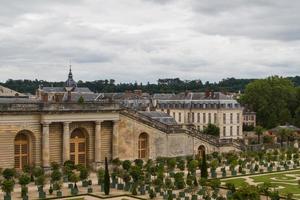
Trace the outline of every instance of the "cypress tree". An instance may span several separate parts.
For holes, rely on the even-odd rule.
[[[104,182],[104,191],[105,195],[109,195],[110,191],[110,179],[108,167],[107,157],[105,157],[105,167]]]
[[[204,154],[202,159],[201,172],[201,178],[206,178],[207,180],[208,176],[207,165],[206,159],[206,155]]]

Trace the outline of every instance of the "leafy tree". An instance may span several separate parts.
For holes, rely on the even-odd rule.
[[[29,184],[31,180],[30,176],[29,175],[24,173],[25,174],[22,174],[19,178],[19,183],[21,186],[25,186]]]
[[[280,144],[282,148],[283,146],[284,139],[285,141],[291,133],[292,132],[288,129],[284,128],[280,128],[276,133],[277,135],[280,139]]]
[[[240,200],[260,200],[260,195],[258,190],[257,187],[246,184],[244,185],[243,185],[234,193],[233,194],[233,199]]]
[[[256,136],[257,134],[257,140],[259,145],[261,142],[261,137],[264,131],[264,128],[258,125],[258,127],[257,125],[254,129]]]
[[[204,155],[202,159],[201,170],[201,178],[207,178],[208,176],[207,163],[206,159],[206,155]]]
[[[98,183],[101,184],[104,182],[105,170],[103,168],[99,168],[97,172]]]
[[[10,195],[13,190],[15,183],[13,179],[5,179],[1,184],[1,188],[3,192],[5,192],[7,196],[11,196]]]
[[[276,76],[265,79],[255,80],[247,85],[245,91],[244,95],[242,95],[241,100],[242,103],[251,109],[256,112],[258,124],[264,127],[268,128],[272,128],[279,124],[288,123],[292,123],[291,116],[295,109],[295,103],[296,95],[295,88],[293,84],[290,80]]]
[[[122,165],[123,169],[129,171],[129,170],[131,167],[131,161],[127,160],[126,160],[124,161],[123,161]]]
[[[210,135],[219,136],[220,134],[220,128],[213,124],[210,123],[207,125],[208,126],[204,128],[203,133]]]
[[[9,168],[7,168],[3,170],[2,174],[5,179],[12,179],[16,174],[16,173],[15,169]]]

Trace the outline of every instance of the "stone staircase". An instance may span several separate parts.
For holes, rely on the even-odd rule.
[[[136,111],[128,108],[126,109],[121,110],[120,114],[141,122],[168,134],[184,133],[188,135],[196,138],[216,147],[228,146],[232,146],[236,148],[236,149],[243,150],[242,145],[236,141],[232,140],[221,141],[218,137],[210,135],[204,134],[200,131],[192,127],[184,128],[183,125],[169,125],[153,119],[150,117]]]

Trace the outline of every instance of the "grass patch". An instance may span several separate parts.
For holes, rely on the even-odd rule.
[[[252,182],[260,184],[265,183],[270,183],[273,188],[277,189],[280,193],[281,195],[285,196],[290,193],[294,194],[295,196],[294,195],[295,198],[300,197],[300,187],[299,183],[300,171],[290,171],[292,172],[288,172],[280,173],[280,172],[272,174],[267,174],[248,176],[254,181]],[[245,182],[245,179],[241,177],[233,179],[222,180],[223,183],[232,183],[238,188],[242,186]]]
[[[226,184],[227,183],[231,183],[235,185],[235,187],[239,188],[240,187],[244,184],[246,183],[244,178],[235,178],[237,179],[232,179],[221,181]]]

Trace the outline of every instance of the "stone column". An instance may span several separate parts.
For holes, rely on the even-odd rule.
[[[42,162],[43,168],[50,168],[50,157],[49,140],[49,124],[51,123],[43,123],[42,126]]]
[[[101,122],[103,121],[95,121],[95,162],[97,166],[101,161]]]
[[[119,157],[118,146],[119,148],[118,140],[119,134],[118,136],[119,125],[119,121],[114,121],[113,128],[113,132],[112,143],[113,147],[112,158],[114,159]]]
[[[70,123],[72,122],[63,122],[63,163],[68,160],[70,160]]]

